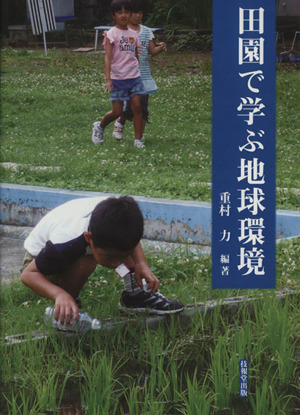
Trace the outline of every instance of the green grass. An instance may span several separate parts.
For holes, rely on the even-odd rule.
[[[160,280],[160,289],[163,294],[171,298],[177,298],[185,304],[194,304],[204,301],[242,295],[256,295],[258,290],[220,290],[211,288],[211,259],[209,255],[198,256],[187,249],[179,248],[172,253],[145,247],[145,251],[148,263],[151,269]],[[43,324],[41,317],[49,301],[36,295],[17,280],[15,284],[3,284],[1,309],[3,334],[11,334],[40,329]],[[123,288],[123,283],[114,271],[98,266],[85,285],[80,295],[84,309],[99,319],[119,316],[118,304],[121,292]],[[276,275],[277,289],[287,288],[299,290],[300,286],[299,271],[300,238],[280,242],[276,248],[276,261],[277,271]],[[25,319],[15,319],[20,313]],[[271,293],[272,289],[266,291]]]
[[[0,405],[3,414],[37,415],[43,413],[60,413],[57,408],[78,407],[84,415],[145,414],[175,414],[198,415],[201,407],[201,414],[215,414],[276,415],[280,414],[291,415],[297,404],[298,378],[296,355],[299,351],[299,315],[298,298],[291,298],[282,303],[266,294],[262,300],[254,304],[252,311],[246,305],[235,314],[227,313],[222,315],[217,307],[212,313],[195,315],[188,324],[179,327],[174,316],[170,318],[169,323],[153,331],[129,324],[112,332],[90,332],[82,337],[51,336],[48,340],[5,346],[1,340],[2,364],[2,379]],[[239,398],[239,359],[247,359],[249,363],[249,398]],[[267,327],[276,313],[277,332],[283,337],[284,348],[280,347],[281,341],[271,340]],[[282,377],[280,360],[289,361],[290,370]],[[18,318],[25,323],[27,314],[19,312]],[[40,305],[41,313],[44,305]]]
[[[236,316],[222,315],[218,307],[212,314],[197,315],[188,326],[179,328],[172,317],[169,324],[155,332],[130,325],[111,333],[89,333],[81,338],[64,338],[53,336],[47,341],[25,343],[8,347],[4,345],[3,336],[45,329],[41,318],[49,301],[39,297],[18,282],[1,287],[1,382],[0,413],[12,415],[35,415],[43,413],[59,413],[57,408],[78,407],[87,415],[142,414],[198,414],[201,407],[201,414],[291,415],[299,392],[299,374],[295,357],[299,352],[299,307],[296,298],[281,304],[271,295],[272,290],[265,291],[265,297],[251,310],[243,307]],[[41,52],[15,51],[10,49],[2,52],[2,90],[1,139],[2,161],[20,163],[18,172],[1,168],[2,182],[40,185],[73,189],[102,191],[206,201],[210,200],[211,152],[211,63],[208,57],[197,54],[165,54],[153,59],[153,73],[159,87],[159,93],[149,99],[152,122],[146,129],[147,150],[141,151],[132,147],[133,127],[127,125],[124,143],[116,143],[111,137],[112,127],[108,128],[103,147],[95,147],[91,141],[91,124],[110,108],[108,98],[104,93],[103,56],[75,54],[51,50],[47,59]],[[199,256],[184,248],[168,254],[154,249],[147,252],[148,263],[160,280],[163,294],[189,304],[239,295],[257,295],[257,290],[211,290],[211,256]],[[299,187],[297,110],[299,106],[299,70],[280,68],[278,73],[277,168],[277,186],[284,188],[278,192],[277,207],[297,209],[300,201],[293,189]],[[99,319],[119,316],[118,305],[122,283],[111,270],[98,267],[80,294],[84,309]],[[277,246],[277,288],[294,288],[299,292],[299,262],[300,238],[281,242]],[[252,395],[247,399],[238,398],[238,360],[249,359],[249,387]],[[31,166],[60,167],[59,171],[32,170]]]
[[[2,50],[2,120],[1,139],[2,161],[22,164],[17,171],[1,168],[1,182],[38,185],[71,189],[121,193],[188,200],[211,201],[211,61],[208,54],[166,52],[152,59],[152,71],[159,88],[158,93],[150,98],[150,115],[152,122],[146,126],[146,150],[141,151],[133,146],[133,127],[131,122],[126,127],[124,141],[120,144],[111,137],[112,125],[106,128],[104,146],[94,146],[91,141],[91,126],[94,121],[101,118],[110,108],[109,95],[104,93],[103,55],[88,54],[82,55],[67,51],[51,50],[46,59],[41,51],[13,50]],[[281,65],[277,77],[277,184],[278,188],[277,208],[299,209],[299,197],[293,189],[299,188],[299,163],[297,150],[299,131],[297,120],[300,104],[297,98],[300,93],[300,71]],[[33,170],[32,166],[59,167],[52,171]]]
[[[4,335],[44,330],[43,314],[50,300],[41,298],[17,281],[11,284],[2,286],[1,303],[2,396],[0,406],[5,414],[35,415],[69,405],[80,407],[84,414],[167,414],[197,414],[197,408],[201,408],[203,414],[231,414],[260,415],[264,413],[292,415],[292,410],[296,405],[297,387],[299,383],[296,358],[300,351],[299,334],[299,294],[281,303],[275,297],[272,290],[265,290],[262,299],[249,308],[246,303],[235,314],[224,312],[217,306],[212,313],[196,314],[189,324],[179,325],[173,317],[167,325],[154,331],[129,324],[112,332],[93,332],[81,337],[68,338],[52,336],[46,341],[24,343],[19,345],[5,346],[3,341]],[[146,254],[149,264],[161,281],[161,291],[169,297],[176,297],[186,304],[241,295],[258,296],[257,290],[211,290],[210,285],[210,256],[199,257],[185,249],[180,249],[172,254],[151,250]],[[119,316],[118,304],[123,282],[110,270],[98,267],[81,293],[83,309],[99,319]],[[277,288],[293,288],[299,293],[299,261],[300,239],[294,239],[277,244]],[[250,397],[242,400],[238,395],[238,377],[239,359],[248,359]]]

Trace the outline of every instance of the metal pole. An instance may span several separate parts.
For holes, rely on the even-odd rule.
[[[45,56],[47,56],[47,49],[46,36],[46,32],[47,28],[45,14],[43,0],[38,0],[39,2],[40,13],[42,26],[43,30],[43,39],[45,52]]]

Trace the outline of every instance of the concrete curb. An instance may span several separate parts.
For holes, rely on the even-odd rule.
[[[134,196],[139,204],[145,219],[145,237],[149,239],[168,242],[193,243],[203,245],[211,245],[211,203],[163,199]],[[50,210],[74,198],[104,196],[119,196],[119,194],[69,190],[54,188],[10,184],[0,183],[1,206],[0,223],[4,225],[10,225],[32,227]],[[276,217],[276,235],[277,239],[295,237],[300,234],[300,211],[277,210]]]
[[[207,246],[211,244],[211,203],[163,199],[134,196],[139,204],[145,219],[145,238],[154,240],[170,242],[193,243]],[[0,183],[1,206],[0,223],[4,225],[10,225],[30,227],[35,226],[40,219],[50,210],[74,198],[104,196],[120,196],[119,194],[69,190],[54,188],[10,184]],[[300,211],[277,210],[276,217],[276,235],[277,239],[295,237],[300,234]]]
[[[145,238],[170,242],[184,242],[189,241],[197,244],[206,245],[210,245],[211,225],[211,208],[209,203],[150,198],[144,197],[134,197],[139,204],[145,219]],[[0,223],[4,225],[10,225],[32,227],[50,210],[74,198],[105,196],[119,196],[119,194],[78,191],[73,191],[61,189],[53,189],[42,187],[27,186],[8,184],[1,184],[0,190],[1,194],[1,210]]]

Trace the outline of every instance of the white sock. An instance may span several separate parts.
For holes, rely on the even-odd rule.
[[[124,285],[125,291],[133,293],[139,293],[142,291],[143,291],[138,285],[135,277],[135,273],[133,272],[131,272],[124,277],[123,282],[124,280]]]

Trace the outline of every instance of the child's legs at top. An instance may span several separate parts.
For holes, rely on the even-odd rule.
[[[129,89],[129,93],[130,103],[133,114],[133,118],[135,133],[135,139],[142,139],[143,133],[143,116],[141,102],[141,95],[144,93],[143,86],[140,76],[139,78],[134,79],[131,88]]]
[[[112,79],[113,87],[111,91],[110,101],[112,102],[112,111],[108,112],[104,117],[100,123],[101,128],[105,128],[109,123],[120,117],[123,111],[123,102],[130,100],[130,95],[132,91],[136,91],[135,94],[141,88],[143,88],[138,85],[139,83],[138,79],[130,79],[118,80]]]
[[[143,116],[142,112],[141,101],[141,96],[139,95],[135,95],[131,98],[130,102],[133,113],[133,119],[135,134],[135,139],[142,139],[144,130]]]
[[[141,95],[141,99],[142,117],[142,130],[144,134],[145,127],[148,120],[149,115],[148,106],[149,95],[145,94],[146,95]],[[120,119],[121,124],[125,125],[126,120],[128,120],[132,121],[134,116],[133,117],[133,112],[131,106],[131,101],[128,101]]]
[[[144,132],[145,128],[147,121],[148,123],[149,116],[148,103],[149,99],[149,95],[147,94],[141,96],[141,102],[143,118],[143,134]]]
[[[112,110],[110,111],[106,114],[105,115],[100,123],[101,128],[103,128],[103,129],[110,123],[116,119],[122,114],[123,110],[123,101],[112,101]]]
[[[126,125],[125,124],[127,120],[132,121],[133,121],[133,115],[130,103],[130,99],[128,102],[127,100],[124,106],[122,115],[119,117],[119,121],[122,125]]]

